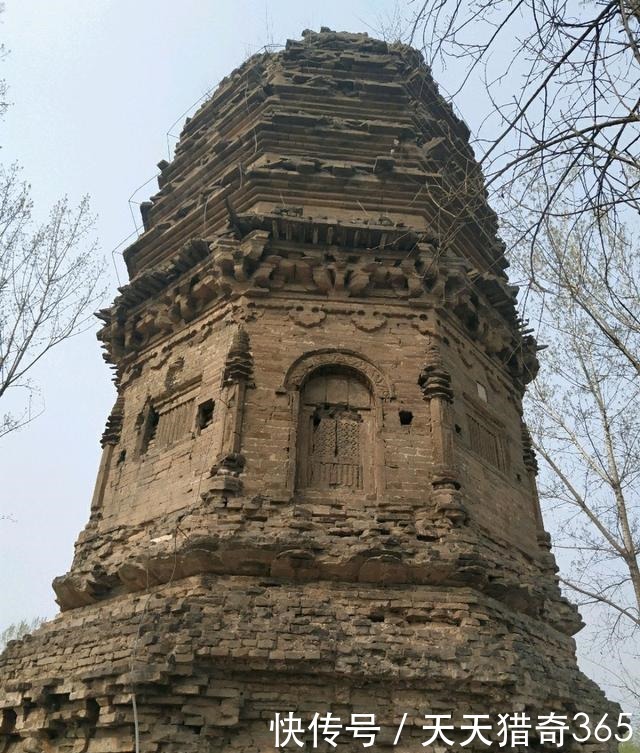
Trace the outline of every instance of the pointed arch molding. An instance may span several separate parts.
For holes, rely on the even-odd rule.
[[[321,367],[344,367],[361,373],[368,381],[373,394],[379,399],[385,400],[395,398],[395,387],[380,369],[365,357],[353,351],[344,349],[320,349],[305,354],[294,361],[288,370],[284,380],[282,391],[289,392],[293,390],[299,391],[312,373]]]

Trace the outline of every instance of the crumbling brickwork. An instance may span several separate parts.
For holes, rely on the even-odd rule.
[[[417,52],[361,36],[323,31],[288,43],[284,52],[254,56],[229,77],[186,125],[172,164],[161,163],[160,192],[142,207],[145,232],[125,253],[131,279],[109,309],[100,312],[106,357],[116,373],[117,399],[102,438],[103,452],[88,524],[79,537],[71,570],[53,582],[62,613],[29,638],[11,644],[0,660],[1,717],[0,752],[134,753],[154,753],[273,751],[269,722],[277,712],[296,710],[309,721],[315,712],[374,713],[381,727],[376,750],[423,750],[422,714],[514,712],[615,713],[598,688],[578,671],[572,635],[582,626],[575,608],[562,597],[536,494],[536,464],[522,416],[522,393],[537,369],[535,342],[518,319],[502,248],[464,125],[444,102]],[[613,743],[571,744],[563,749],[614,750]],[[393,731],[406,711],[407,730],[395,748]]]

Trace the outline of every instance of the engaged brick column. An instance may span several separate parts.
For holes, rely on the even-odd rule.
[[[523,449],[523,459],[525,467],[527,471],[527,479],[530,487],[531,495],[537,527],[537,540],[540,547],[544,553],[541,561],[543,566],[548,570],[554,573],[558,571],[555,559],[551,553],[552,547],[550,536],[544,527],[544,522],[542,516],[536,480],[538,472],[538,465],[529,430],[523,419],[521,426],[521,430]]]
[[[425,363],[418,381],[430,409],[431,431],[431,446],[433,463],[432,494],[436,513],[450,525],[459,526],[467,520],[467,514],[461,500],[460,487],[456,465],[453,438],[454,430],[453,409],[453,392],[451,386],[451,377],[443,363],[438,342],[435,337],[430,336],[427,343]],[[426,522],[426,514],[418,515],[417,528],[422,528]],[[427,532],[419,530],[419,534]]]
[[[239,326],[235,333],[226,359],[223,377],[223,393],[222,402],[224,413],[221,445],[215,464],[212,469],[212,479],[209,487],[209,491],[239,492],[243,485],[239,477],[245,465],[245,459],[242,453],[242,429],[244,414],[246,389],[251,383],[253,371],[253,362],[248,334]]]

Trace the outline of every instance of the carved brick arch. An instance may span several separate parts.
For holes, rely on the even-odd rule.
[[[393,385],[379,368],[369,360],[356,352],[344,349],[322,349],[305,354],[297,359],[288,370],[284,382],[284,388],[287,392],[300,389],[312,373],[322,368],[342,367],[359,373],[367,380],[375,397],[381,400],[387,400],[395,397],[395,391]]]
[[[291,408],[291,429],[289,448],[288,488],[301,494],[313,494],[333,492],[372,497],[379,495],[384,486],[384,456],[381,436],[382,422],[382,402],[394,396],[393,386],[382,372],[366,358],[352,351],[325,349],[306,354],[293,363],[285,376],[284,389],[289,395]]]

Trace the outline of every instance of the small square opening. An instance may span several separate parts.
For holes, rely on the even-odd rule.
[[[406,410],[400,410],[399,413],[400,424],[403,426],[407,426],[411,424],[413,419],[413,412]]]
[[[200,404],[198,407],[196,424],[198,432],[210,425],[213,420],[215,402],[210,399]]]
[[[148,403],[146,413],[143,413],[142,424],[141,452],[146,453],[155,438],[160,416],[156,409]]]

